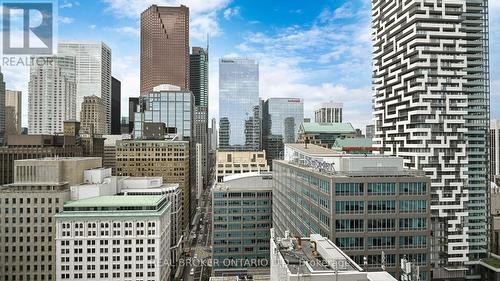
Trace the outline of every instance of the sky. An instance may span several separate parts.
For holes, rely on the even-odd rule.
[[[102,41],[112,49],[112,75],[122,82],[122,116],[128,116],[128,98],[139,96],[140,36],[140,13],[152,4],[176,6],[183,4],[190,8],[190,46],[207,46],[207,34],[210,34],[209,101],[210,118],[218,118],[218,59],[225,56],[255,57],[260,63],[260,98],[265,99],[272,97],[303,98],[306,117],[312,117],[314,108],[318,103],[331,101],[344,103],[344,121],[364,130],[365,126],[372,123],[371,56],[371,30],[370,25],[371,5],[369,0],[316,0],[312,1],[292,0],[178,0],[59,0],[58,40]],[[500,119],[500,53],[496,51],[500,49],[500,0],[490,1],[491,119]],[[23,126],[27,126],[27,116],[29,69],[17,66],[2,68],[7,88],[23,91]]]

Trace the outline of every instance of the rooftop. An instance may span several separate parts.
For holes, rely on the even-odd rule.
[[[155,195],[135,196],[118,196],[112,195],[110,196],[102,196],[67,202],[64,207],[114,207],[132,207],[155,206],[165,197],[159,195]]]
[[[296,143],[290,143],[285,145],[294,149],[313,156],[338,156],[342,155],[342,154],[336,151],[320,146],[312,144]]]
[[[100,159],[100,157],[45,157],[43,158],[27,159],[15,160],[17,164],[18,163],[32,162],[55,161],[74,161],[93,160]]]
[[[340,271],[361,271],[361,268],[355,263],[336,246],[329,240],[318,235],[311,235],[311,238],[305,238],[300,240],[296,239],[290,239],[288,242],[287,239],[278,240],[277,246],[280,253],[287,264],[289,271],[293,274],[307,274],[324,271],[332,271],[336,269]],[[320,252],[320,247],[328,250],[328,256],[323,256]],[[335,265],[328,262],[327,258],[332,258],[331,261],[336,261]],[[315,247],[317,248],[315,253]]]
[[[346,147],[372,147],[373,143],[374,142],[370,139],[366,138],[346,138],[340,139],[342,138],[337,138],[334,144],[334,147],[341,147],[339,148]]]
[[[353,127],[351,123],[314,123],[310,122],[312,123],[302,123],[300,131],[301,130],[302,130],[306,133],[356,133],[356,131],[354,127]]]
[[[244,173],[227,176],[224,177],[224,181],[219,183],[215,183],[214,191],[272,191],[272,181],[273,177],[271,172],[251,172],[249,173]]]
[[[286,238],[273,240],[282,262],[284,262],[292,275],[302,275],[311,277],[317,274],[322,276],[327,275],[338,275],[339,280],[344,280],[341,275],[346,275],[350,276],[349,280],[391,281],[395,279],[386,272],[377,272],[374,274],[364,272],[364,270],[329,239],[318,234],[311,234],[310,238]]]

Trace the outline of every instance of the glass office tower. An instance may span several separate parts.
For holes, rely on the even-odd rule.
[[[154,90],[143,95],[140,102],[141,107],[140,112],[134,113],[134,138],[140,139],[147,137],[143,135],[144,131],[143,128],[146,123],[164,123],[168,134],[177,134],[180,140],[190,140],[194,134],[194,99],[193,94],[189,91],[182,90],[178,87],[163,87],[161,86],[153,88]]]
[[[292,143],[296,142],[298,136],[297,133],[298,129],[304,118],[304,111],[303,100],[296,98],[271,98],[266,100],[264,104],[263,114],[264,122],[264,135],[282,135],[284,143]]]
[[[297,141],[298,135],[298,129],[304,118],[303,100],[296,98],[270,98],[263,103],[263,130],[262,145],[267,154],[268,165],[272,165],[272,160],[277,159],[283,159],[284,143],[293,143]]]
[[[254,108],[259,105],[259,68],[258,63],[255,59],[239,58],[224,58],[219,60],[219,113],[221,122],[219,149],[243,149],[241,150],[252,149],[245,146],[247,142],[245,132],[247,121],[252,120],[254,113]],[[253,122],[257,125],[258,122]]]

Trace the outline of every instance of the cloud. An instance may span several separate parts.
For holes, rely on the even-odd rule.
[[[77,6],[81,5],[80,4],[79,2],[75,1],[73,2],[68,0],[64,0],[64,2],[63,0],[59,7],[61,9],[67,8],[71,8]]]
[[[104,28],[104,30],[109,31],[111,31],[126,35],[131,35],[136,37],[140,35],[140,31],[139,28],[128,26],[124,26],[122,27],[110,27]],[[94,24],[94,28],[91,26],[91,30],[95,28],[95,26]]]
[[[201,41],[205,40],[207,34],[209,33],[211,37],[215,37],[221,35],[222,31],[218,22],[217,14],[225,9],[229,5],[232,0],[148,0],[102,0],[109,6],[107,10],[116,16],[134,19],[138,19],[141,13],[150,6],[154,4],[161,6],[175,6],[184,5],[190,8],[190,36],[194,39]]]
[[[216,14],[217,13],[213,12],[208,14],[198,16],[191,19],[190,24],[190,37],[195,39],[199,41],[205,41],[208,34],[211,37],[216,37],[222,34],[222,31],[216,19]]]
[[[67,17],[61,16],[58,17],[58,22],[62,24],[70,24],[74,22],[74,18]]]
[[[223,15],[226,20],[229,20],[234,17],[238,17],[242,14],[240,14],[240,10],[241,10],[239,6],[237,6],[233,8],[228,8],[224,10]]]
[[[328,101],[343,102],[345,119],[360,128],[372,123],[371,104],[372,95],[371,88],[371,35],[369,9],[357,10],[360,1],[365,0],[357,0],[356,5],[340,7],[330,12],[328,18],[323,11],[310,24],[298,25],[292,25],[281,28],[268,28],[266,32],[257,32],[247,33],[241,41],[235,47],[246,56],[254,57],[259,61],[260,69],[260,97],[264,99],[272,97],[295,97],[304,99],[305,115],[311,117],[315,104]],[[218,89],[211,88],[211,104],[218,102],[216,97]],[[348,14],[350,19],[344,20]],[[362,1],[362,7],[367,6]],[[217,115],[213,110],[211,114]]]

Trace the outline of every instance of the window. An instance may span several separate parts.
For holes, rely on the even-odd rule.
[[[425,230],[427,226],[426,225],[426,218],[403,218],[399,220],[399,230],[403,231],[412,230]]]
[[[397,220],[393,219],[381,218],[383,219],[369,219],[368,222],[368,231],[395,231],[396,229],[396,221]]]
[[[363,238],[357,237],[343,237],[341,238],[336,238],[336,245],[342,249],[343,250],[364,250],[364,242]]]
[[[352,196],[363,195],[364,193],[364,188],[362,183],[336,183],[335,186],[335,195],[340,196]]]
[[[394,200],[379,200],[375,201],[368,201],[367,206],[368,213],[374,214],[375,213],[395,213],[396,211],[396,204]]]
[[[368,249],[392,249],[396,247],[396,238],[392,236],[383,236],[381,237],[368,237],[367,240],[367,245]]]
[[[401,200],[400,203],[400,213],[426,213],[427,209],[427,204],[425,200]]]
[[[427,187],[425,182],[410,182],[408,183],[400,183],[399,186],[399,194],[402,195],[426,195],[427,193]]]
[[[335,221],[336,230],[339,232],[363,232],[364,230],[364,220],[360,219],[341,219]]]
[[[426,236],[401,236],[399,239],[400,248],[406,248],[404,249],[415,248],[426,248],[427,243],[427,239]]]
[[[363,214],[364,212],[364,201],[337,201],[335,207],[337,215],[338,214]]]
[[[395,183],[368,183],[368,189],[367,187],[368,195],[395,195],[396,193],[396,187]]]

